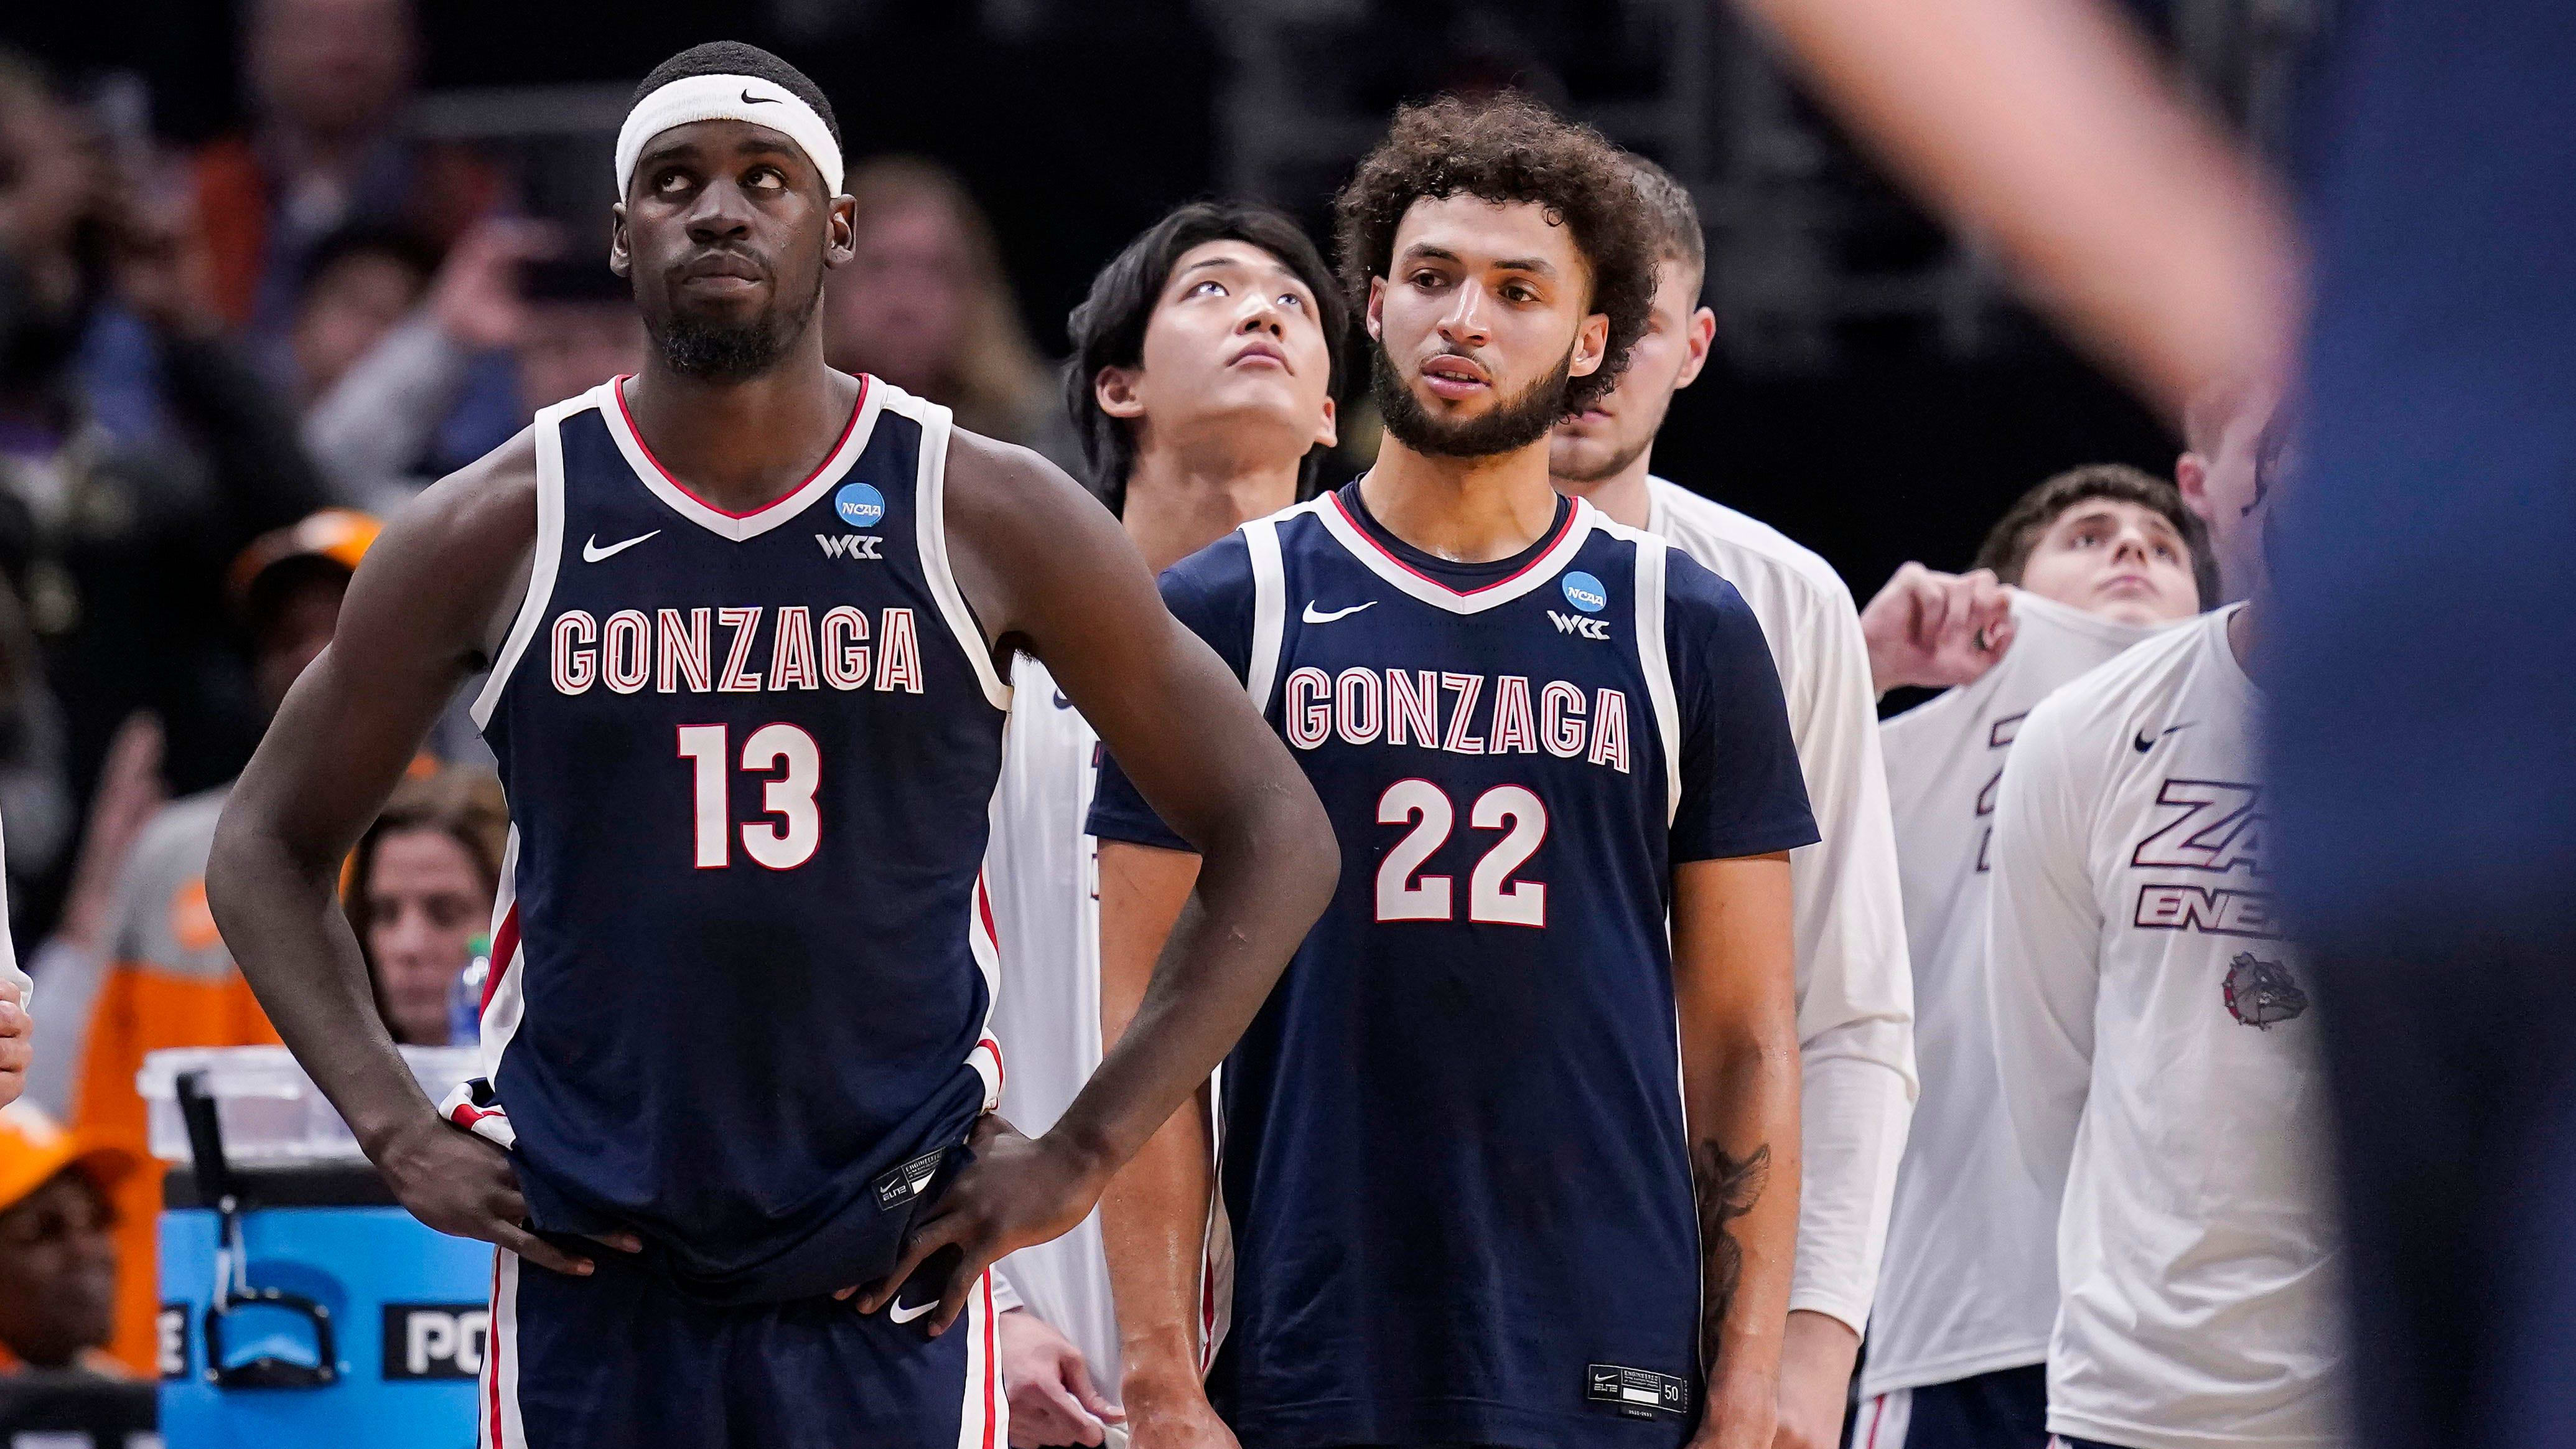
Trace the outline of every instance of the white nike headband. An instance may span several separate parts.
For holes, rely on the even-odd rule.
[[[705,120],[736,119],[768,127],[790,137],[822,173],[828,194],[838,195],[843,181],[841,152],[824,120],[810,104],[771,81],[742,75],[712,74],[680,78],[657,88],[635,104],[621,126],[614,153],[618,197],[625,198],[637,160],[652,137],[675,127]]]

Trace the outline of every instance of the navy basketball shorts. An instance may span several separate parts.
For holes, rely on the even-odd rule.
[[[604,1251],[588,1279],[554,1274],[501,1250],[497,1255],[490,1333],[480,1384],[478,1449],[1000,1449],[1007,1442],[1007,1405],[999,1378],[989,1276],[974,1290],[965,1313],[938,1339],[925,1337],[923,1322],[896,1324],[885,1307],[866,1317],[830,1297],[747,1305],[712,1305],[682,1293],[659,1275]]]
[[[1990,1372],[1955,1381],[1893,1390],[1862,1402],[1848,1437],[1851,1449],[2052,1449],[2054,1442],[2046,1429],[2047,1405],[2044,1365],[2034,1364]]]

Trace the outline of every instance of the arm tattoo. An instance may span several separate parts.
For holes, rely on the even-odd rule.
[[[1713,1376],[1718,1363],[1722,1329],[1740,1281],[1743,1255],[1730,1224],[1751,1211],[1764,1192],[1770,1163],[1768,1144],[1758,1146],[1742,1158],[1730,1157],[1714,1139],[1702,1141],[1695,1150],[1693,1164],[1704,1265],[1702,1328],[1703,1371]]]

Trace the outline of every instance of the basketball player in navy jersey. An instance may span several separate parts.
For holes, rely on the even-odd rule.
[[[299,681],[234,795],[208,875],[217,918],[269,1013],[403,1203],[431,1227],[499,1244],[480,1443],[494,1447],[997,1445],[1002,1435],[986,1264],[1080,1221],[1109,1175],[1204,1078],[1253,1014],[1331,887],[1331,838],[1309,788],[1218,662],[1159,608],[1137,554],[1095,502],[1034,454],[952,430],[945,409],[825,367],[814,317],[824,271],[852,255],[852,215],[828,104],[805,77],[765,52],[728,43],[689,50],[648,76],[619,138],[611,264],[630,279],[655,346],[644,371],[543,410],[529,432],[432,489],[389,528],[351,588],[337,643]],[[986,1026],[994,959],[978,878],[1008,696],[997,664],[1021,649],[1037,656],[1210,862],[1143,1019],[1049,1133],[1031,1142],[991,1115],[1002,1067]],[[482,1025],[488,1082],[434,1109],[377,1023],[356,944],[330,901],[340,862],[459,683],[489,665],[475,709],[510,793],[514,825]]]
[[[1696,1444],[1769,1449],[1797,1210],[1798,1102],[1788,850],[1816,840],[1775,670],[1757,620],[1731,587],[1666,545],[1550,488],[1548,429],[1611,384],[1645,321],[1654,283],[1652,234],[1620,153],[1525,99],[1408,108],[1337,201],[1344,284],[1373,336],[1374,393],[1390,432],[1371,473],[1348,487],[1240,530],[1166,572],[1165,601],[1230,661],[1323,797],[1351,869],[1221,1077],[1219,1173],[1234,1262],[1230,1294],[1199,1267],[1210,1226],[1209,1122],[1186,1108],[1112,1188],[1103,1211],[1127,1359],[1123,1388],[1135,1448],[1481,1444],[1569,1449]],[[1138,794],[1113,741],[1092,818],[1100,843],[1104,1031],[1145,993],[1147,968],[1201,863]],[[1215,1308],[1231,1319],[1202,1390]]]

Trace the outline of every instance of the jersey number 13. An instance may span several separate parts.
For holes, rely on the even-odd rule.
[[[772,723],[754,730],[741,745],[740,768],[754,774],[778,773],[762,782],[762,809],[772,818],[733,825],[729,803],[728,728],[722,724],[679,726],[677,753],[693,765],[693,848],[697,869],[728,868],[735,834],[754,862],[776,871],[806,864],[819,845],[820,819],[814,797],[819,783],[819,751],[812,736],[794,724]]]

